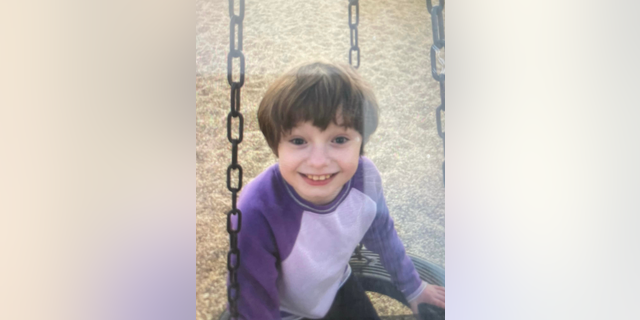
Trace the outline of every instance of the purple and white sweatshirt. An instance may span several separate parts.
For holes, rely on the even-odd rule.
[[[426,285],[419,277],[396,232],[385,202],[379,172],[373,163],[367,157],[361,157],[355,174],[330,204],[318,206],[302,199],[282,177],[277,164],[268,168],[246,186],[241,194],[238,205],[243,215],[242,226],[238,241],[241,254],[238,274],[239,290],[238,310],[242,319],[277,319],[290,320],[304,318],[321,318],[328,312],[338,290],[351,274],[349,259],[361,240],[367,248],[379,254],[383,265],[391,275],[394,283],[410,302],[422,292]]]

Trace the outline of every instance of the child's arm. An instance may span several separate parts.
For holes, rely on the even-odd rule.
[[[369,196],[376,202],[377,208],[376,216],[373,222],[363,238],[362,241],[366,247],[379,255],[382,264],[389,273],[395,285],[405,296],[409,302],[411,302],[421,296],[428,284],[421,280],[411,260],[406,254],[404,246],[398,236],[394,227],[394,223],[389,214],[385,199],[383,193],[381,178],[379,172],[373,163],[368,159],[363,157],[363,172],[364,188]]]
[[[239,319],[280,319],[278,291],[276,284],[278,273],[276,268],[277,256],[275,241],[265,218],[251,206],[239,206],[243,213],[243,219],[238,242],[240,253],[240,267],[238,273],[238,282],[240,286],[240,296],[238,302]]]
[[[382,263],[385,268],[390,274],[395,285],[402,291],[406,298],[410,303],[411,308],[414,313],[418,315],[418,305],[421,303],[427,303],[445,309],[445,288],[443,287],[428,284],[420,279],[410,258],[406,255],[404,247],[395,230],[393,225],[393,221],[389,216],[383,199],[378,205],[379,212],[377,216],[369,230],[363,239],[364,245],[369,249],[379,254]],[[380,208],[384,209],[380,213]]]
[[[384,198],[380,198],[378,202],[378,213],[371,226],[365,235],[362,241],[367,248],[380,256],[381,262],[390,275],[394,284],[404,294],[408,301],[415,299],[422,293],[426,286],[420,278],[411,260],[406,254],[404,246],[398,236],[394,227],[394,223],[388,213]]]

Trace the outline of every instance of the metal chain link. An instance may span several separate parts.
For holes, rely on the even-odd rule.
[[[445,0],[440,0],[439,5],[434,6],[431,0],[426,0],[427,8],[431,16],[433,44],[430,49],[431,71],[434,79],[439,82],[440,88],[440,94],[441,104],[437,107],[436,112],[437,131],[443,142],[443,153],[445,149],[445,133],[443,130],[442,119],[442,115],[445,111],[445,59],[440,57],[440,50],[445,47],[445,43],[444,22],[442,13],[445,5]],[[445,180],[445,162],[444,160],[442,165],[443,179],[443,185]],[[442,70],[438,71],[438,61],[442,66]]]
[[[350,31],[350,44],[351,46],[349,52],[349,64],[353,66],[352,59],[352,54],[354,51],[357,52],[357,63],[355,67],[357,69],[360,65],[360,49],[358,43],[358,35],[359,13],[359,0],[349,0],[348,10],[349,20],[348,20]],[[354,256],[361,262],[364,258],[361,252],[363,245],[361,242],[355,249]],[[355,24],[353,21],[353,11],[352,9],[355,5]]]
[[[354,51],[357,52],[357,62],[355,68],[359,68],[360,64],[360,49],[358,43],[358,35],[359,13],[359,0],[349,0],[348,12],[349,16],[350,40],[350,44],[351,46],[349,52],[349,64],[353,66],[352,59],[352,55]],[[353,23],[352,14],[353,14],[352,9],[355,5],[355,23]]]
[[[240,111],[241,93],[241,89],[244,83],[245,75],[245,58],[242,51],[243,35],[243,25],[245,1],[239,0],[239,15],[234,14],[234,0],[229,0],[230,32],[230,49],[227,62],[227,68],[228,82],[231,87],[230,106],[230,111],[227,117],[227,137],[232,146],[232,160],[227,169],[227,189],[231,192],[232,208],[227,214],[227,229],[230,239],[230,249],[227,255],[227,268],[229,272],[229,285],[227,289],[227,294],[231,319],[238,319],[237,301],[239,297],[240,288],[238,282],[237,274],[240,264],[240,252],[238,248],[238,233],[240,232],[242,220],[242,212],[236,207],[237,201],[237,193],[242,189],[242,168],[238,163],[238,145],[242,142],[243,134],[244,118]],[[239,58],[240,62],[240,70],[239,81],[233,82],[233,58]],[[233,138],[233,120],[237,118],[238,127],[238,134],[237,138]],[[237,171],[237,186],[233,187],[231,181],[232,171]],[[236,227],[234,228],[232,220],[233,215],[236,217]],[[237,44],[235,37],[236,29],[237,31]]]

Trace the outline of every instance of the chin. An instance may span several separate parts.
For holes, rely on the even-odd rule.
[[[305,198],[310,200],[307,200],[317,205],[323,205],[328,203],[332,201],[334,199],[329,199],[329,196],[327,195],[321,195],[323,196],[317,195],[312,195],[314,196],[309,195],[309,196]]]

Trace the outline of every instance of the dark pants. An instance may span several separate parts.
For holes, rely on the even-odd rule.
[[[334,301],[329,311],[323,319],[324,320],[380,320],[375,309],[356,277],[352,274],[347,280],[337,293]]]

